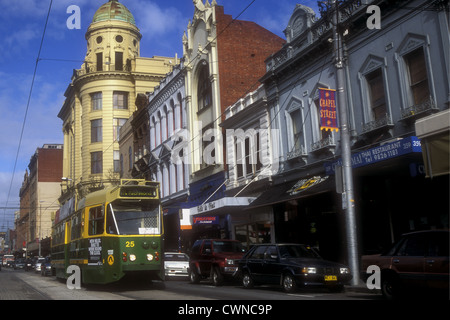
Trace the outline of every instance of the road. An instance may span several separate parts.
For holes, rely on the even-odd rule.
[[[202,301],[212,300],[229,301],[259,300],[263,301],[314,300],[380,300],[382,295],[365,292],[359,292],[355,290],[347,290],[342,293],[331,293],[324,289],[304,289],[292,294],[286,294],[281,289],[274,287],[257,287],[253,289],[245,289],[237,283],[226,284],[220,287],[215,287],[207,282],[202,282],[197,285],[190,284],[186,279],[169,280],[164,282],[116,284],[104,286],[84,286],[80,289],[68,289],[65,282],[58,280],[54,277],[43,277],[33,271],[15,270],[3,268],[0,274],[0,300],[157,300]]]

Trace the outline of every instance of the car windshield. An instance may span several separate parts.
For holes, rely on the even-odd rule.
[[[298,245],[283,245],[278,247],[280,252],[281,258],[321,258],[310,246]]]
[[[161,234],[160,211],[159,202],[155,201],[135,202],[130,202],[118,200],[108,205],[107,216],[107,232],[111,234],[129,235],[136,234]]]
[[[228,241],[215,241],[213,242],[214,248],[214,252],[218,253],[223,252],[233,252],[240,253],[244,252],[243,248],[240,242]]]
[[[165,260],[168,261],[189,261],[189,259],[186,255],[182,254],[174,254],[166,253],[165,256]]]

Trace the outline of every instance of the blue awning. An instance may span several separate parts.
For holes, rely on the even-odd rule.
[[[411,136],[394,142],[384,144],[380,146],[359,152],[352,155],[351,160],[353,168],[361,167],[394,158],[411,153],[422,153],[421,141],[415,136]],[[339,160],[331,162],[327,162],[324,164],[325,170],[327,175],[334,175],[336,166],[342,166],[342,159]]]

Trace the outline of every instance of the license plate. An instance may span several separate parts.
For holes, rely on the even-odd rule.
[[[324,279],[326,280],[324,281],[337,281],[337,276],[333,275],[325,275]]]

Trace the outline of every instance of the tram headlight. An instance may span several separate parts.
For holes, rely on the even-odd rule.
[[[130,261],[134,262],[136,259],[136,255],[132,254],[130,254],[129,257]]]
[[[154,257],[152,254],[147,254],[147,259],[148,261],[152,261]]]

